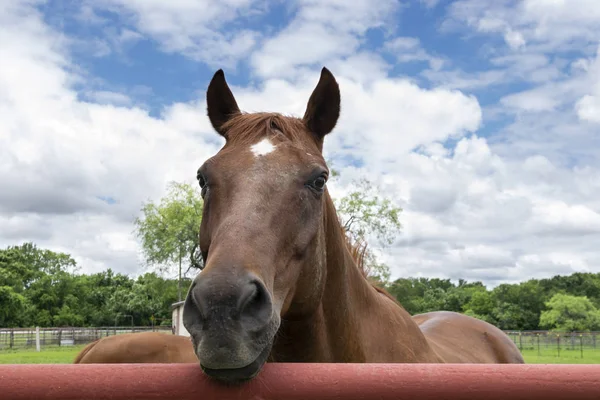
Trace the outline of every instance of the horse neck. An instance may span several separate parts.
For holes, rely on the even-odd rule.
[[[339,362],[365,362],[364,338],[361,337],[362,330],[362,324],[369,323],[370,317],[365,311],[381,302],[380,295],[372,286],[363,275],[352,255],[347,245],[345,234],[339,222],[335,208],[328,195],[325,202],[325,211],[326,259],[327,277],[322,302],[323,321],[327,335],[330,339],[329,344],[333,358]]]
[[[326,279],[321,303],[317,312],[304,320],[284,322],[279,333],[277,343],[272,354],[272,361],[289,362],[366,362],[373,357],[368,344],[374,341],[387,341],[391,338],[379,338],[371,329],[380,326],[386,327],[385,331],[401,337],[405,333],[421,342],[425,343],[425,339],[416,324],[405,310],[374,288],[363,275],[349,249],[333,203],[327,194],[325,201],[324,218],[324,226],[326,253]]]

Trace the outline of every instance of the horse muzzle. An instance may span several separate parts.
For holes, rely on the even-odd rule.
[[[279,316],[275,314],[271,296],[262,281],[253,273],[233,274],[208,274],[204,272],[196,278],[189,291],[183,308],[183,324],[191,335],[195,351],[205,374],[224,383],[234,384],[250,380],[258,374],[269,356],[274,337],[279,327]]]

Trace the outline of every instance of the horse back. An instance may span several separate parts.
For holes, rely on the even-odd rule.
[[[486,322],[460,313],[444,311],[439,311],[422,314],[414,315],[413,318],[436,353],[447,363],[515,363],[520,364],[525,363],[521,353],[515,343],[502,331],[496,327]]]
[[[187,363],[198,362],[191,341],[186,337],[155,332],[144,332],[140,333],[129,333],[105,337],[91,343],[83,349],[73,363]]]
[[[100,340],[101,339],[98,339],[94,341],[85,346],[78,354],[75,359],[73,363],[76,364],[80,363],[83,359],[89,352]]]

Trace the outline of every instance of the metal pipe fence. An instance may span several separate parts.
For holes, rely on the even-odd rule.
[[[489,400],[526,400],[533,399],[556,400],[598,400],[600,391],[600,365],[464,364],[349,364],[271,363],[266,365],[260,375],[251,382],[240,385],[221,385],[203,375],[198,364],[183,363],[166,366],[159,364],[0,365],[0,390],[2,400],[65,400],[70,399],[121,400],[176,399],[180,400],[213,399],[357,400],[370,399],[391,400],[400,399]]]

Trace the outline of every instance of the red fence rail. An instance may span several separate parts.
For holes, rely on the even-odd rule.
[[[0,399],[5,400],[151,400],[264,399],[333,400],[384,399],[511,400],[532,399],[555,400],[583,400],[600,399],[600,365],[527,365],[421,364],[268,364],[260,375],[252,382],[236,387],[226,387],[205,378],[197,364],[114,364],[42,365],[0,365]]]

